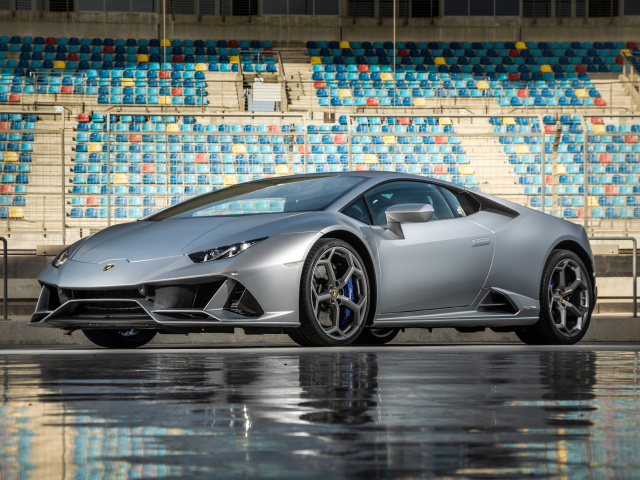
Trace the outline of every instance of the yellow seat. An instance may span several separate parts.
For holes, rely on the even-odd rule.
[[[241,144],[234,144],[232,150],[234,154],[245,154],[246,152],[246,146]]]
[[[593,129],[594,133],[606,133],[606,129],[605,125],[599,124],[597,124],[593,126]]]
[[[167,125],[167,132],[178,132],[180,131],[179,126],[177,123],[170,123],[168,124]]]
[[[238,64],[239,62],[239,56],[238,56],[235,55],[230,57],[230,63],[233,64]]]
[[[126,184],[128,183],[128,179],[126,174],[120,173],[118,175],[117,173],[114,177],[113,183],[116,184]]]
[[[527,48],[525,42],[520,41],[515,43],[517,44],[515,45],[516,49],[522,50]]]
[[[598,197],[594,196],[589,196],[587,200],[587,203],[589,207],[597,207],[599,206]]]
[[[563,175],[567,174],[566,168],[563,164],[559,164],[558,166],[557,164],[557,174],[562,175]]]
[[[208,69],[207,64],[205,63],[197,63],[196,66],[196,71],[207,71]]]
[[[224,179],[223,181],[224,185],[235,185],[237,182],[235,175],[225,175]]]
[[[169,39],[163,39],[161,42],[161,46],[171,46],[171,43]]]
[[[394,136],[384,136],[384,144],[395,144],[396,142],[396,137]]]
[[[311,64],[321,64],[321,59],[319,57],[315,56],[312,56],[310,60]]]
[[[453,125],[452,119],[449,117],[439,117],[439,125]]]
[[[23,219],[24,217],[24,212],[23,207],[12,207],[9,214],[9,218],[19,219]]]
[[[475,172],[472,166],[468,165],[464,165],[460,167],[460,170],[461,174],[466,175],[473,175]]]
[[[339,91],[339,95],[341,98],[350,97],[352,96],[351,91],[350,89],[340,89]]]
[[[137,58],[137,61],[140,62],[147,62],[149,61],[148,56],[147,54],[139,54]]]
[[[589,96],[587,90],[585,89],[577,89],[576,88],[575,93],[578,98],[585,98]]]
[[[527,145],[523,145],[517,145],[516,148],[516,153],[519,154],[528,154],[529,152],[529,148]]]
[[[425,98],[421,97],[418,97],[414,98],[414,105],[417,106],[427,106],[427,102]]]
[[[489,89],[489,83],[490,82],[482,80],[484,81],[479,81],[476,83],[477,87],[477,89],[484,90]]]
[[[64,66],[66,65],[64,61],[55,61],[54,66],[54,68],[59,69],[63,69],[67,68]]]
[[[442,57],[436,57],[434,60],[435,65],[446,65],[446,62],[444,58]]]
[[[550,65],[546,64],[542,65],[540,67],[542,73],[552,73],[552,69]]]
[[[365,163],[370,164],[376,164],[378,163],[378,159],[376,155],[372,154],[366,154],[365,157]]]
[[[171,104],[172,101],[170,96],[159,96],[159,104],[163,105],[167,104]]]
[[[631,56],[631,53],[629,49],[621,49],[620,51],[620,55],[625,56]]]
[[[18,160],[18,156],[16,152],[8,152],[5,154],[4,161],[7,162],[17,162]]]
[[[131,79],[126,79],[122,81],[122,86],[125,87],[134,87],[135,85],[135,81]]]
[[[350,47],[350,45],[348,41],[341,41],[339,44],[339,48],[342,49],[349,49]]]
[[[286,165],[277,165],[276,168],[276,174],[281,175],[288,175],[289,173],[289,167]]]
[[[381,80],[384,81],[393,81],[393,77],[392,73],[388,72],[382,72],[381,75]]]
[[[504,117],[502,121],[502,124],[505,125],[516,125],[516,122],[514,117]]]
[[[102,151],[102,144],[100,143],[90,143],[88,149],[90,153],[97,153]]]

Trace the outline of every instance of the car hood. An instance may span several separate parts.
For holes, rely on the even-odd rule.
[[[303,215],[300,213],[280,213],[276,214],[237,216],[186,218],[177,218],[160,221],[139,221],[110,227],[92,236],[73,253],[71,260],[88,263],[102,263],[109,260],[125,259],[131,262],[149,260],[189,254],[209,248],[218,247],[237,242],[271,236],[282,231],[280,223],[288,218]]]

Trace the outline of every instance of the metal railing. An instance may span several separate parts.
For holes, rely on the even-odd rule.
[[[8,243],[6,237],[0,237],[0,241],[3,242],[3,306],[3,317],[4,321],[8,321]]]

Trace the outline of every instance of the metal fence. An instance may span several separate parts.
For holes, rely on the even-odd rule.
[[[230,185],[268,176],[320,172],[363,170],[397,171],[436,177],[501,197],[564,218],[584,225],[590,235],[637,235],[640,231],[640,115],[559,116],[560,121],[551,123],[541,114],[501,115],[497,114],[367,113],[346,113],[332,116],[297,113],[204,113],[196,109],[182,113],[124,109],[95,111],[91,122],[78,121],[75,114],[47,112],[5,112],[7,122],[0,124],[0,144],[4,144],[2,167],[0,233],[9,239],[10,249],[34,248],[38,245],[69,243],[115,223],[131,221],[192,196]],[[21,115],[22,120],[8,121],[9,115]]]

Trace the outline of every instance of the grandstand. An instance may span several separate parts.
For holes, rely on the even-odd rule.
[[[244,18],[237,12],[222,20],[223,7],[212,16],[194,6],[195,17],[181,16],[170,1],[168,34],[158,35],[161,17],[141,12],[135,21],[115,13],[85,14],[86,1],[64,16],[45,11],[37,21],[22,11],[0,12],[5,34],[0,39],[0,228],[13,248],[34,249],[39,245],[66,244],[112,224],[141,218],[158,209],[213,190],[267,176],[354,170],[397,171],[435,177],[506,198],[585,225],[591,234],[613,232],[634,235],[640,222],[640,120],[637,116],[639,51],[634,18],[627,10],[608,30],[590,5],[585,19],[565,18],[566,32],[549,34],[550,18],[531,22],[525,6],[518,18],[494,16],[496,25],[519,25],[520,33],[505,27],[504,38],[497,38],[495,29],[468,30],[475,18],[453,17],[445,1],[437,8],[438,28],[425,33],[426,19],[414,18],[413,9],[393,40],[380,0],[375,0],[381,34],[370,20],[356,13],[346,34],[343,5],[333,17],[309,16],[318,26],[288,17],[248,16],[255,29],[240,30]],[[10,28],[12,17],[29,27]],[[119,21],[125,28],[109,29]],[[280,20],[284,29],[272,28]]]

